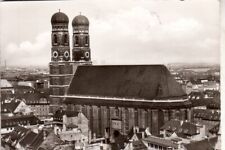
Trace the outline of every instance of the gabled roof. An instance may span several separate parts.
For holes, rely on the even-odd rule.
[[[184,145],[187,150],[214,150],[214,147],[217,140],[217,137],[209,139],[206,139],[199,141],[192,142],[188,144]]]
[[[212,101],[211,99],[210,102],[207,106],[208,109],[220,109],[221,102],[220,95],[217,96],[216,95],[213,99],[212,97]]]
[[[181,125],[181,121],[177,120],[169,120],[171,121],[167,121],[160,129],[162,130],[166,130],[172,132],[174,132],[178,130],[178,129]]]
[[[59,120],[62,119],[62,118],[65,114],[67,117],[74,117],[78,116],[79,112],[75,111],[66,111],[62,109],[58,109],[54,114],[53,117],[55,121],[59,119]]]
[[[5,116],[1,115],[1,126],[2,128],[11,127],[17,126],[19,124],[27,125],[29,121],[30,126],[31,125],[36,125],[36,124],[40,123],[40,118],[39,120],[36,116],[32,115],[16,115],[9,117],[10,116]]]
[[[10,143],[14,143],[14,147],[23,137],[25,137],[28,132],[30,132],[29,129],[27,129],[21,126],[16,126],[13,131],[5,135],[3,138],[6,142],[10,144]],[[8,139],[10,140],[5,140]]]
[[[213,134],[218,134],[221,127],[220,128],[220,123],[218,123],[218,124],[213,127],[214,128],[209,129],[209,132]]]
[[[48,100],[48,96],[42,93],[36,92],[32,93],[27,93],[19,96],[24,99],[25,99],[26,103],[26,104],[30,105],[28,104],[41,104],[40,101],[41,103],[41,98],[46,98],[46,99],[49,104]]]
[[[47,136],[46,138],[41,144],[38,149],[39,150],[41,149],[39,148],[42,148],[46,150],[53,150],[55,146],[56,147],[58,145],[62,144],[63,142],[58,136],[53,133],[55,132],[50,132]]]
[[[133,143],[133,150],[147,150],[147,146],[140,140],[136,141],[131,142]]]
[[[166,147],[178,148],[178,145],[173,142],[170,140],[162,138],[151,136],[149,136],[146,138],[142,140],[149,142],[147,143],[150,143],[161,146]]]
[[[142,139],[143,134],[144,134],[144,138],[148,136],[147,135],[144,128],[139,128],[139,130],[138,128],[139,132],[134,132],[134,128],[131,128],[129,132],[128,133],[127,138],[128,140],[132,139],[133,136],[136,135],[138,139]]]
[[[0,79],[0,88],[13,88],[12,84],[8,81],[5,79]]]
[[[73,78],[68,91],[67,95],[80,95],[103,96],[110,97],[133,98],[144,99],[148,100],[159,99],[166,99],[181,98],[186,95],[181,87],[173,78],[167,68],[163,65],[113,65],[111,66],[79,66]]]
[[[28,133],[27,133],[25,137],[20,141],[20,145],[24,147],[25,147],[31,144],[33,140],[33,137],[34,139],[37,135],[37,134],[31,131]]]
[[[79,113],[80,112],[74,111],[65,111],[65,115],[68,117],[77,117]]]
[[[220,113],[216,112],[212,112],[211,110],[205,109],[206,110],[202,109],[194,109],[193,112],[195,118],[201,118],[203,120],[218,121],[220,121]]]
[[[15,85],[14,88],[16,90],[26,90],[35,91],[35,89],[33,87],[21,85]]]
[[[126,150],[130,149],[129,150],[131,149],[132,150],[147,150],[147,146],[140,140],[136,141],[132,141],[130,144],[129,142],[125,148]]]
[[[183,123],[180,128],[181,130],[182,128],[181,132],[177,131],[180,133],[182,133],[186,135],[192,135],[190,136],[198,134],[197,131],[197,126],[195,124],[188,122],[183,122]]]
[[[43,130],[39,132],[35,138],[33,138],[33,140],[29,146],[29,148],[33,149],[34,150],[38,149],[38,148],[42,143],[44,140],[44,131]]]
[[[186,138],[188,136],[192,136],[198,134],[197,129],[197,125],[193,123],[189,122],[182,122],[178,120],[172,120],[168,121],[159,129],[164,130],[174,133],[175,132],[178,137],[181,137]]]
[[[12,101],[8,103],[4,103],[2,104],[1,102],[1,112],[4,113],[13,113],[17,107],[18,107],[21,102],[22,101]]]

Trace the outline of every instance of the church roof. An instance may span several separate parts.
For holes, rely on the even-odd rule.
[[[109,66],[79,66],[73,78],[67,93],[67,95],[79,95],[92,96],[109,97],[128,98],[133,99],[156,100],[179,99],[186,98],[186,95],[180,85],[174,80],[169,71],[164,65],[113,65]]]

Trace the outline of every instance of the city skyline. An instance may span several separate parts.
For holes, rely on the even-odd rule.
[[[8,65],[35,66],[39,65],[43,66],[47,66],[50,61],[51,45],[51,29],[50,20],[52,15],[60,10],[69,16],[69,23],[70,45],[72,44],[72,27],[71,23],[73,18],[81,13],[90,19],[90,46],[92,53],[92,59],[94,64],[154,64],[183,63],[219,63],[219,36],[220,32],[219,25],[219,1],[204,1],[204,6],[199,4],[203,2],[202,0],[194,1],[155,1],[126,1],[122,2],[116,1],[107,1],[107,3],[100,0],[90,1],[78,1],[74,2],[70,1],[64,2],[13,2],[1,4],[1,43],[2,63],[6,60]]]

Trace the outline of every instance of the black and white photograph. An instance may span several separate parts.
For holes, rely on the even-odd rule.
[[[222,34],[221,24],[224,0],[90,0],[66,1],[0,1],[0,73],[1,121],[1,150],[8,150],[221,150],[221,98],[221,46],[225,40],[221,40]]]

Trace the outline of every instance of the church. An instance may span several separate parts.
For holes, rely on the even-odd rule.
[[[112,132],[116,130],[125,135],[134,127],[145,128],[149,128],[150,133],[154,135],[158,135],[161,126],[167,121],[172,119],[187,120],[191,120],[191,103],[182,88],[171,75],[168,69],[163,65],[92,65],[89,34],[89,19],[81,14],[73,18],[72,25],[73,29],[72,42],[72,48],[70,51],[70,36],[68,30],[69,18],[62,12],[57,12],[51,17],[52,31],[52,37],[51,62],[49,63],[50,77],[50,86],[51,108],[52,112],[56,111],[62,105],[66,106],[66,109],[72,111],[80,111],[89,119],[89,127],[93,136],[100,137],[104,137],[106,132]]]

